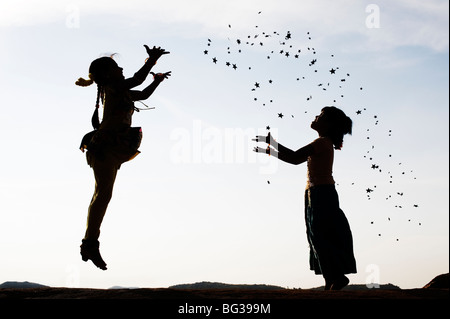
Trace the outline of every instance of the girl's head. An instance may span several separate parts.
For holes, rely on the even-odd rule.
[[[311,123],[311,127],[318,132],[320,136],[329,137],[332,141],[335,148],[339,150],[342,148],[344,135],[352,133],[352,120],[341,110],[333,106],[328,106],[323,108],[320,115],[316,116],[315,120]]]
[[[122,74],[123,69],[119,67],[112,57],[102,57],[97,59],[92,62],[89,68],[89,80],[85,80],[81,77],[76,83],[77,85],[84,86],[88,86],[95,82],[99,86],[105,86],[124,79],[123,72]]]
[[[123,69],[119,67],[112,57],[102,57],[97,59],[92,62],[89,69],[89,73],[93,81],[102,86],[107,85],[111,83],[124,78],[122,73]]]

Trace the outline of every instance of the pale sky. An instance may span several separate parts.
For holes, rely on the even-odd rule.
[[[338,0],[304,1],[284,0],[268,1],[16,1],[2,0],[0,7],[0,82],[2,102],[1,131],[3,151],[0,172],[0,253],[0,281],[31,281],[51,286],[105,288],[117,285],[132,287],[167,287],[174,284],[214,281],[236,284],[267,284],[308,289],[322,285],[324,280],[309,270],[308,249],[304,223],[303,197],[306,181],[306,165],[294,166],[252,152],[254,135],[267,133],[266,125],[279,142],[296,150],[317,137],[308,125],[323,106],[332,104],[343,109],[354,121],[354,135],[345,137],[343,149],[335,154],[334,174],[341,204],[352,228],[358,273],[350,276],[351,283],[392,283],[404,288],[418,288],[449,269],[449,188],[448,1],[366,1]],[[144,133],[139,156],[121,167],[101,232],[101,251],[109,269],[104,272],[81,260],[78,247],[84,234],[87,211],[95,183],[92,172],[78,148],[82,136],[91,130],[90,120],[96,100],[96,87],[82,88],[73,84],[78,77],[86,77],[91,60],[112,52],[127,77],[133,75],[147,58],[143,44],[161,46],[172,53],[160,59],[153,71],[172,71],[172,77],[163,82],[146,104],[156,109],[135,113],[132,126],[141,126]]]

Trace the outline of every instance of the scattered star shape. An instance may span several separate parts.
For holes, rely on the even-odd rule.
[[[233,55],[238,54],[242,56],[248,52],[243,48],[253,46],[253,50],[260,50],[266,63],[279,63],[280,60],[277,60],[278,53],[283,56],[295,58],[295,63],[301,62],[300,57],[301,52],[307,54],[317,54],[314,59],[308,59],[304,62],[313,68],[306,71],[310,75],[318,74],[324,75],[323,73],[332,75],[337,74],[336,82],[327,84],[327,80],[320,81],[318,86],[321,87],[320,91],[334,90],[332,88],[338,88],[343,90],[342,92],[336,95],[336,97],[344,98],[344,90],[351,81],[346,81],[346,79],[350,79],[351,72],[342,71],[342,73],[339,67],[329,67],[322,70],[317,67],[318,59],[323,57],[318,55],[321,53],[311,46],[305,45],[305,48],[300,49],[291,42],[293,38],[290,31],[284,32],[270,31],[272,32],[261,32],[262,26],[255,26],[255,33],[248,34],[233,38],[228,38],[229,45],[225,45],[223,55],[219,55],[219,53],[213,53],[212,48],[212,39],[207,39],[207,45],[209,46],[198,53],[210,56],[217,56],[211,59],[214,64],[220,63],[221,65],[226,64],[226,66],[231,67],[235,70],[237,70],[237,64],[233,64],[232,62],[222,62],[225,61],[233,61]],[[372,163],[376,161],[381,161],[375,153],[374,144],[371,149],[367,151],[367,156],[363,154],[364,158],[371,161],[367,167],[380,172],[382,171],[377,164]],[[259,89],[264,90],[267,88],[263,85],[267,83],[271,84],[274,83],[271,79],[266,77],[266,79],[255,79],[252,86],[251,91],[257,93]],[[273,100],[270,100],[270,105],[268,102],[270,98],[264,101],[262,97],[256,94],[248,98],[258,101],[257,105],[261,105],[268,107],[272,104]],[[236,72],[238,73],[242,70],[250,70],[252,71],[258,69],[258,65],[255,64],[250,67],[249,65],[244,66],[240,65],[240,70]],[[367,129],[367,142],[373,144],[372,140],[376,140],[372,130]],[[373,115],[369,116],[373,119],[372,125],[378,125],[383,123],[378,121],[381,116]],[[377,186],[372,186],[372,188],[368,188],[365,190],[367,193],[367,197],[370,201],[372,195],[370,193],[374,192]],[[362,114],[366,115],[366,108],[360,108],[353,111],[358,116]],[[301,81],[301,79],[305,80],[309,77],[298,74],[297,77],[293,77],[291,80]],[[392,184],[395,180],[389,171],[387,176],[388,182]],[[404,204],[403,207],[419,207],[418,203],[409,203],[408,205]],[[353,89],[360,90],[362,95],[363,87],[359,84]],[[276,113],[281,120],[285,117],[285,114],[281,113]],[[383,134],[391,136],[392,131],[384,130]],[[406,197],[400,192],[394,192],[395,197],[400,196]],[[306,95],[306,101],[311,101],[313,95]],[[312,40],[310,32],[307,32],[307,36],[305,38]],[[310,111],[303,110],[299,110],[300,113],[310,113]],[[330,102],[336,103],[338,99],[331,98]],[[391,200],[395,198],[389,195],[385,200]],[[395,172],[406,176],[408,172],[401,172]],[[394,158],[394,155],[390,154],[385,157]],[[266,130],[270,130],[270,126],[266,126]],[[395,208],[400,208],[403,206],[396,205]],[[261,11],[255,11],[255,13],[261,14]],[[334,59],[335,55],[331,53],[331,57]],[[276,82],[281,82],[277,77]],[[228,28],[233,27],[229,23]],[[293,112],[290,117],[294,118]],[[301,82],[296,82],[299,84],[304,84]],[[270,86],[271,90],[275,86]],[[266,183],[270,184],[269,179]],[[330,60],[330,55],[327,54],[327,55]],[[370,144],[366,146],[370,148]],[[385,164],[378,162],[384,166]],[[287,61],[288,59],[281,58]],[[277,98],[274,95],[273,98]]]

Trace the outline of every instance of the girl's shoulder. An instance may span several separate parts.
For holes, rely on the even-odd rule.
[[[314,147],[315,152],[316,151],[321,151],[327,149],[333,149],[333,144],[332,140],[328,137],[320,137],[316,139],[310,144]]]
[[[331,139],[331,138],[325,136],[323,137],[319,137],[312,142],[312,143],[317,144],[330,144],[332,145],[333,143]]]

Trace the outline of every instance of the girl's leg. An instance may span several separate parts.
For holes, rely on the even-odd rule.
[[[327,277],[327,276],[324,275],[323,278],[324,276],[325,284],[325,288],[323,289],[327,290],[331,290],[332,285],[333,283],[332,279]]]
[[[334,279],[332,284],[330,288],[330,290],[340,290],[349,284],[349,279],[343,274],[341,274],[341,275]]]
[[[96,161],[93,168],[95,179],[95,190],[88,210],[87,227],[84,239],[87,240],[98,240],[100,233],[100,227],[107,209],[109,203],[112,196],[113,188],[118,168],[112,159],[106,159],[103,161]]]
[[[95,179],[95,190],[88,210],[87,227],[84,239],[82,241],[81,249],[80,253],[84,261],[92,260],[93,263],[102,270],[107,270],[106,265],[101,256],[99,250],[99,243],[98,239],[100,234],[100,227],[108,205],[111,198],[118,167],[112,159],[107,159],[104,161],[95,161],[93,167]]]

